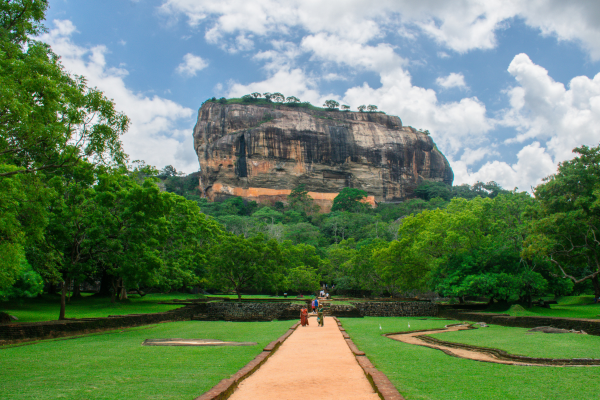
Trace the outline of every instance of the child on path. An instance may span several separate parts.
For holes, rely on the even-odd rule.
[[[314,314],[319,305],[319,303],[317,297],[315,297],[315,298],[312,305],[313,314]]]

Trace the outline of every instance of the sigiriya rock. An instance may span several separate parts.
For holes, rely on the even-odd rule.
[[[230,196],[237,196],[263,203],[285,202],[292,189],[303,183],[322,211],[328,211],[336,195],[345,187],[358,188],[367,191],[369,203],[400,201],[413,197],[413,190],[424,180],[439,181],[452,185],[453,172],[446,158],[437,148],[429,135],[403,125],[399,117],[387,115],[383,113],[315,110],[304,107],[292,107],[281,104],[262,105],[248,104],[221,104],[217,102],[207,102],[200,108],[194,132],[194,144],[200,164],[200,189],[211,201]]]

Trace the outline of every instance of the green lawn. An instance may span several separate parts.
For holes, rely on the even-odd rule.
[[[148,294],[143,297],[132,295],[128,300],[111,303],[109,297],[86,296],[79,300],[74,299],[66,303],[66,318],[84,318],[105,317],[109,315],[137,314],[162,312],[183,306],[180,305],[158,304],[160,302],[176,299],[187,299],[204,297],[200,295],[175,293],[171,294]],[[60,296],[45,295],[40,298],[26,299],[19,301],[0,303],[0,310],[20,318],[17,322],[34,322],[58,319],[60,307]]]
[[[434,319],[366,317],[360,319],[340,318],[344,327],[358,347],[365,352],[376,367],[386,374],[407,400],[436,399],[484,400],[491,399],[544,399],[591,399],[598,400],[600,391],[600,367],[533,367],[505,365],[472,361],[449,356],[438,350],[406,344],[386,338],[381,334],[403,331],[442,328],[445,324],[457,322]],[[504,350],[527,355],[535,355],[535,351],[567,355],[565,349],[541,349],[545,345],[561,338],[552,338],[535,334]],[[485,334],[484,329],[466,333],[471,335],[469,343],[482,346],[499,347],[494,340],[502,340],[493,336],[494,332],[501,334],[515,330],[511,335],[518,335],[524,329],[514,328],[497,329],[493,327]],[[577,342],[579,347],[572,352],[574,358],[582,349],[590,349],[594,344],[600,348],[600,338],[573,335],[575,339],[561,335],[566,340]],[[533,346],[530,352],[526,345],[535,339],[543,341],[542,345]],[[450,340],[450,333],[437,335],[439,339]],[[467,332],[457,332],[455,338],[460,342],[459,335]]]
[[[511,309],[499,312],[513,316],[543,316],[550,317],[573,318],[600,319],[600,304],[593,304],[593,296],[566,296],[558,299],[558,304],[552,304],[550,309],[536,306],[529,308],[524,311],[516,311]]]
[[[531,333],[528,328],[505,327],[491,324],[488,328],[456,332],[448,332],[432,335],[441,340],[504,350],[512,354],[534,357],[553,358],[595,358],[600,359],[600,336],[569,334],[561,334]]]
[[[0,396],[3,400],[16,399],[192,399],[202,394],[221,380],[236,372],[263,350],[264,346],[283,334],[295,321],[267,322],[207,322],[187,321],[160,324],[110,333],[91,335],[73,339],[60,339],[16,347],[0,348]],[[221,347],[171,347],[141,346],[142,341],[149,338],[203,338],[236,341],[257,341],[257,346]]]

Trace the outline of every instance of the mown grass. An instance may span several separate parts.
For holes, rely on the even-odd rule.
[[[529,328],[518,328],[490,325],[489,327],[457,332],[448,332],[432,335],[438,339],[452,342],[500,349],[513,354],[532,357],[555,358],[595,358],[600,359],[600,336],[582,335],[572,333],[558,334],[534,333],[528,332]]]
[[[524,310],[517,310],[511,309],[504,311],[496,311],[494,312],[508,314],[512,316],[542,316],[549,317],[572,318],[600,319],[600,303],[593,305],[593,296],[566,296],[558,299],[558,304],[552,304],[549,308],[539,307],[535,306]]]
[[[112,315],[134,314],[164,312],[181,306],[182,305],[161,304],[157,303],[177,299],[187,299],[204,297],[200,295],[177,293],[169,294],[148,294],[143,297],[136,295],[130,296],[128,300],[111,303],[109,297],[85,296],[80,299],[72,299],[66,303],[66,318],[88,318],[105,317]],[[58,319],[60,307],[60,297],[56,295],[44,295],[40,298],[24,299],[17,301],[0,303],[0,310],[6,312],[19,318],[18,323],[46,321]]]
[[[264,346],[281,335],[292,325],[293,321],[269,322],[207,322],[187,321],[160,324],[151,326],[77,338],[42,341],[20,347],[0,348],[0,398],[8,399],[192,399],[205,392],[221,380],[236,372],[263,350]],[[196,338],[258,342],[256,346],[214,347],[195,347],[141,346],[142,341],[149,338]]]
[[[597,399],[600,392],[600,367],[532,367],[504,365],[467,360],[449,356],[438,350],[406,344],[386,338],[381,334],[403,331],[442,328],[445,324],[457,322],[437,319],[422,320],[411,318],[386,318],[366,317],[361,319],[341,318],[343,325],[358,347],[363,350],[378,369],[385,373],[407,400],[458,399],[462,400],[477,399],[538,399],[542,400],[557,399]],[[486,341],[483,334],[480,341],[474,335],[471,344],[494,347],[490,338]],[[520,347],[516,345],[512,351],[530,355],[526,348],[527,343],[521,343]],[[554,339],[536,335],[531,335],[532,340],[538,338],[545,341]],[[490,332],[490,337],[496,332],[503,335],[504,329]],[[585,342],[588,338],[577,336],[578,340]],[[446,337],[441,334],[437,336],[444,341]],[[508,330],[514,329],[523,332],[519,328],[504,328]]]

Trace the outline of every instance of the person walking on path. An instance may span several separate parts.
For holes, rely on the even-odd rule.
[[[314,298],[316,299],[314,299],[312,307],[313,313],[314,314],[319,305],[319,302],[317,297]]]
[[[302,308],[300,314],[301,324],[303,327],[309,324],[308,319],[308,311],[306,308]]]
[[[318,325],[322,327],[324,326],[324,325],[323,306],[321,304],[318,309],[317,320],[318,318]]]

